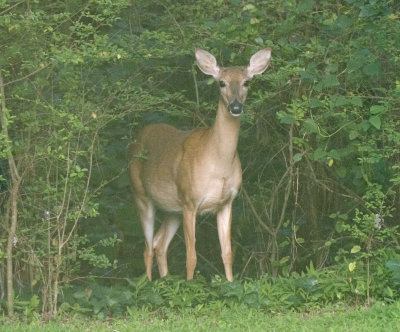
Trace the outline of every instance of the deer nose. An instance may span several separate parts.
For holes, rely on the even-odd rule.
[[[243,110],[243,104],[238,101],[235,99],[230,105],[229,103],[228,109],[230,113],[234,116],[240,116]]]

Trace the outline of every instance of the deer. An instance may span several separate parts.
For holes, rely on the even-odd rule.
[[[180,225],[182,218],[186,251],[186,280],[192,279],[197,261],[195,239],[196,216],[210,212],[216,214],[218,235],[226,279],[233,282],[232,265],[231,227],[232,219],[232,203],[239,191],[242,181],[242,171],[237,149],[241,116],[248,91],[248,82],[256,75],[263,73],[269,65],[271,56],[271,49],[264,48],[252,55],[248,65],[244,67],[220,67],[215,57],[204,49],[195,49],[195,56],[198,68],[205,74],[211,76],[219,82],[220,94],[215,121],[211,127],[198,128],[190,131],[183,131],[166,124],[151,124],[144,127],[129,148],[129,171],[135,200],[145,239],[144,261],[148,280],[152,280],[152,269],[154,254],[156,258],[160,277],[164,277],[168,274],[167,253],[169,245]],[[154,236],[156,210],[163,210],[165,216],[158,231]]]

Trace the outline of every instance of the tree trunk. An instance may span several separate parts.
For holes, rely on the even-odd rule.
[[[16,239],[15,235],[16,231],[18,211],[18,198],[20,181],[18,179],[16,182],[12,181],[11,186],[10,194],[11,216],[8,230],[7,253],[7,307],[9,316],[12,317],[14,313],[13,302],[13,254],[13,247],[16,243]]]
[[[10,179],[10,201],[9,199],[10,208],[9,221],[8,226],[7,257],[7,307],[9,316],[12,317],[14,313],[13,300],[13,247],[16,243],[16,239],[15,235],[18,221],[18,199],[21,180],[12,152],[8,130],[8,124],[6,112],[6,102],[3,78],[1,68],[0,66],[0,96],[1,100],[0,117],[0,123],[2,132],[3,132],[5,144],[5,150],[8,155],[8,159]]]

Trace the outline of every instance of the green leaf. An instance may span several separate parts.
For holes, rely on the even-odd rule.
[[[299,72],[299,76],[300,74],[302,80],[305,81],[313,83],[317,81],[316,80],[315,76],[311,73],[307,71],[300,70]]]
[[[258,37],[254,39],[255,42],[260,45],[263,45],[263,41],[264,42],[262,38],[260,37]]]
[[[384,105],[374,105],[370,107],[370,112],[372,115],[376,115],[384,113],[387,109],[388,108]]]
[[[300,153],[296,153],[293,157],[293,161],[296,162],[300,161],[302,158],[302,154]]]
[[[289,256],[285,256],[281,258],[279,262],[281,265],[282,265],[288,262],[290,258]]]
[[[327,75],[323,77],[322,81],[317,84],[314,89],[317,91],[320,91],[326,88],[328,88],[338,86],[340,85],[339,81],[337,77],[333,75]]]
[[[351,252],[352,254],[357,253],[361,250],[361,247],[359,245],[355,245],[351,250]]]
[[[342,221],[337,221],[335,225],[335,230],[339,233],[343,232],[344,230],[344,222]]]
[[[290,242],[286,240],[282,242],[278,245],[280,246],[278,247],[283,248],[289,245],[290,243]]]
[[[318,160],[320,161],[325,159],[327,155],[327,152],[324,150],[320,148],[318,148],[314,151],[313,156],[313,160]]]
[[[321,108],[325,105],[320,100],[316,99],[312,98],[314,99],[310,99],[308,107],[309,106],[311,108]]]
[[[348,268],[350,272],[354,271],[356,267],[356,262],[351,262],[350,264],[349,262]]]
[[[280,111],[278,112],[277,113],[278,119],[279,119],[281,123],[286,124],[292,124],[296,121],[294,116],[285,112],[286,111]]]
[[[369,121],[365,120],[364,119],[361,123],[361,127],[365,133],[366,132],[367,132],[371,125]]]
[[[385,295],[390,298],[393,298],[394,294],[393,290],[388,286],[385,291]]]
[[[351,103],[352,105],[362,107],[363,105],[362,99],[361,98],[357,96],[353,96],[352,98],[351,96]]]
[[[369,120],[369,121],[376,129],[380,129],[381,127],[381,120],[379,116],[371,116]]]
[[[363,72],[367,75],[373,77],[381,76],[380,75],[381,70],[379,65],[377,62],[373,62],[363,67]]]
[[[210,85],[214,83],[215,81],[215,79],[213,78],[208,78],[206,82],[207,85]]]
[[[309,132],[312,133],[317,133],[319,132],[319,128],[315,121],[312,119],[306,119],[303,124],[305,129]]]
[[[349,134],[349,139],[352,140],[357,139],[355,138],[359,137],[359,132],[355,130],[351,130]]]
[[[358,54],[360,55],[353,56],[347,63],[347,70],[350,74],[351,73],[361,68],[365,62],[365,55],[363,54]]]
[[[330,73],[333,73],[338,71],[338,64],[336,63],[332,63],[334,64],[330,64],[326,67],[326,71]]]
[[[244,6],[243,9],[244,11],[249,10],[247,11],[252,11],[256,10],[256,7],[252,4],[248,4]]]
[[[355,20],[352,18],[345,16],[341,16],[343,15],[339,16],[338,16],[335,22],[334,21],[336,27],[340,29],[343,29],[348,27],[353,24]]]
[[[342,96],[338,96],[336,97],[332,97],[332,102],[335,107],[340,107],[348,104],[348,99],[346,97]]]
[[[332,75],[327,75],[323,78],[322,83],[324,88],[338,86],[339,84],[339,82],[336,76]]]
[[[330,157],[336,160],[340,160],[341,158],[337,150],[335,149],[333,149],[331,150],[327,153],[329,157]]]
[[[37,295],[33,295],[30,300],[29,303],[29,308],[34,309],[38,307],[40,303],[39,297]]]

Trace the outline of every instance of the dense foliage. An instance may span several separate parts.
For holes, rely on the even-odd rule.
[[[93,289],[102,289],[101,279],[118,289],[117,301],[127,305],[185,305],[186,299],[192,306],[207,301],[236,301],[280,311],[297,303],[325,303],[345,299],[364,302],[374,298],[390,300],[398,299],[400,288],[399,223],[400,153],[400,54],[400,9],[397,1],[363,0],[318,1],[164,0],[13,1],[3,0],[0,4],[0,86],[1,90],[0,173],[0,214],[3,219],[0,242],[0,297],[6,299],[9,313],[22,302],[26,308],[54,315],[63,301],[69,306],[76,304],[94,313],[113,313],[112,305],[101,303]],[[213,52],[222,64],[244,65],[256,50],[263,47],[272,47],[272,62],[266,73],[252,83],[242,122],[239,150],[244,170],[244,182],[240,196],[234,203],[233,239],[235,255],[234,270],[239,281],[231,285],[200,280],[191,284],[170,279],[151,285],[130,278],[142,276],[144,239],[132,200],[127,173],[126,149],[144,123],[166,122],[182,129],[213,124],[219,87],[196,69],[193,52],[196,46]],[[222,271],[216,227],[213,215],[199,218],[197,227],[198,269],[208,279]],[[172,274],[184,274],[184,242],[180,232],[170,246],[169,263]],[[285,292],[274,298],[268,290],[273,286]],[[185,294],[167,295],[175,289],[183,289]],[[128,285],[119,283],[119,278],[128,278]],[[257,278],[254,283],[242,278]]]

